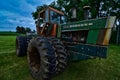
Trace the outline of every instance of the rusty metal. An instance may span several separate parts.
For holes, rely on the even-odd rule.
[[[106,28],[107,28],[106,32],[104,36],[105,36],[103,42],[102,46],[103,45],[109,45],[109,42],[111,34],[112,28],[114,24],[116,17],[114,16],[112,16],[108,18],[108,23],[107,21]]]
[[[104,36],[106,32],[106,29],[101,29],[98,36],[97,45],[102,45],[104,38],[103,34]]]

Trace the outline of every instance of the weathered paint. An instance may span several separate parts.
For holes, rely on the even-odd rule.
[[[61,25],[62,32],[76,31],[83,30],[87,30],[98,29],[105,28],[106,22],[107,22],[107,18],[99,18],[101,19],[96,19],[86,20],[75,22],[64,24]]]
[[[81,60],[92,59],[96,57],[94,57],[89,55],[83,54],[77,53],[79,52],[69,51],[70,55],[70,60],[72,61],[76,61]]]
[[[73,60],[82,60],[83,58],[83,60],[87,58],[92,58],[97,57],[106,58],[107,54],[107,48],[109,47],[105,46],[94,45],[84,44],[80,44],[72,46],[67,46],[67,50],[69,51],[71,56]]]
[[[112,16],[108,18],[108,21],[106,26],[107,30],[104,36],[105,36],[103,42],[102,46],[103,45],[108,45],[109,43],[110,38],[112,29],[113,26],[116,18],[115,16]]]
[[[111,33],[113,25],[115,21],[115,17],[110,17],[108,18],[104,18],[92,20],[83,21],[71,23],[66,24],[62,24],[58,31],[60,31],[59,33],[59,37],[62,37],[61,34],[65,35],[66,37],[67,35],[66,39],[62,40],[66,42],[67,46],[66,44],[67,49],[70,53],[72,61],[73,60],[81,60],[93,58],[98,57],[102,58],[106,58],[107,56],[108,45],[109,43]],[[77,36],[73,35],[76,32],[84,31],[84,30],[88,31],[87,40],[86,42],[82,44],[79,42],[75,42],[72,38]],[[81,35],[80,33],[76,35]],[[74,36],[69,36],[72,35]],[[81,25],[82,23],[82,27]],[[66,34],[67,33],[69,34]]]
[[[52,37],[56,37],[57,25],[58,24],[54,24],[53,28],[52,26],[51,35]]]
[[[97,45],[102,45],[104,39],[104,35],[105,35],[107,29],[105,28],[106,29],[101,29],[99,32],[97,41]]]
[[[109,42],[111,34],[112,29],[109,29],[109,27],[106,31],[103,43],[102,45],[109,45]]]

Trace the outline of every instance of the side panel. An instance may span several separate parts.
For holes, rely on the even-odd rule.
[[[107,52],[110,38],[113,25],[114,25],[115,19],[117,17],[113,17],[111,16],[107,18],[95,19],[91,20],[87,20],[76,22],[64,24],[61,25],[61,29],[59,34],[59,38],[61,35],[61,38],[63,41],[65,45],[70,53],[71,57],[71,59],[76,60],[80,60],[92,58],[98,57],[102,58],[106,58],[107,56]],[[85,41],[83,42],[80,41],[83,40],[85,39]],[[86,34],[83,36],[81,35]],[[83,32],[87,31],[86,32],[86,33]]]
[[[106,58],[107,54],[107,48],[109,47],[105,46],[91,45],[79,44],[78,45],[72,46],[68,46],[67,48],[70,53],[70,56],[71,60],[81,60],[93,58],[100,57],[102,58]]]
[[[90,44],[96,44],[97,42],[97,40],[99,36],[98,35],[100,30],[91,30],[88,32],[87,43]]]
[[[88,32],[88,34],[86,36],[87,41],[85,42],[88,44],[101,45],[106,46],[104,45],[109,45],[110,35],[111,37],[111,31],[115,21],[115,19],[117,17],[111,16],[107,18],[94,19],[90,20],[86,20],[75,22],[64,24],[61,25],[61,34],[63,34],[67,37],[71,38],[72,41],[75,36],[76,38],[77,40],[75,41],[80,42],[79,38],[76,37],[79,37],[74,35],[74,33],[78,32],[79,33],[76,35],[81,35],[83,34],[79,34],[81,32],[87,30]],[[68,33],[70,34],[67,34]]]

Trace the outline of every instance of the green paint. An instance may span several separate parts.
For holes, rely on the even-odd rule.
[[[91,45],[87,44],[79,44],[75,45],[67,46],[66,47],[70,54],[70,59],[73,60],[83,60],[97,57],[104,58],[106,58],[107,54],[107,50],[108,50],[107,46]]]
[[[91,30],[88,32],[87,43],[92,44],[96,44],[97,42],[97,40],[99,36],[98,35],[100,30]]]
[[[61,25],[61,28],[62,32],[73,31],[85,30],[98,29],[105,28],[107,20],[107,18],[99,18],[101,19],[96,19],[86,20],[75,22],[64,24]]]
[[[82,60],[91,59],[91,56],[85,54],[81,54],[77,52],[71,51],[69,51],[70,55],[70,60],[73,61],[77,61]]]
[[[57,38],[60,38],[61,36],[61,25],[58,25],[57,30]]]

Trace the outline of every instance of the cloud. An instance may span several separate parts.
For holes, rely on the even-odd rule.
[[[9,31],[15,31],[16,27],[17,26],[21,26],[30,27],[31,29],[35,29],[35,26],[34,21],[32,17],[31,13],[37,9],[35,8],[39,5],[45,4],[49,4],[54,0],[1,0],[0,7],[0,31],[4,31],[2,30]]]
[[[20,13],[16,14],[18,13],[14,13],[7,11],[2,11],[1,13],[0,11],[0,15],[2,15],[2,20],[0,20],[0,29],[1,31],[3,27],[5,29],[6,27],[6,30],[12,30],[15,31],[16,27],[17,26],[21,26],[30,27],[31,29],[35,29],[34,26],[35,28],[34,21],[32,18],[33,17],[30,17],[26,16],[26,17],[22,15],[18,14]],[[4,19],[4,17],[5,17],[5,18]],[[12,28],[13,29],[11,29],[11,28]]]

